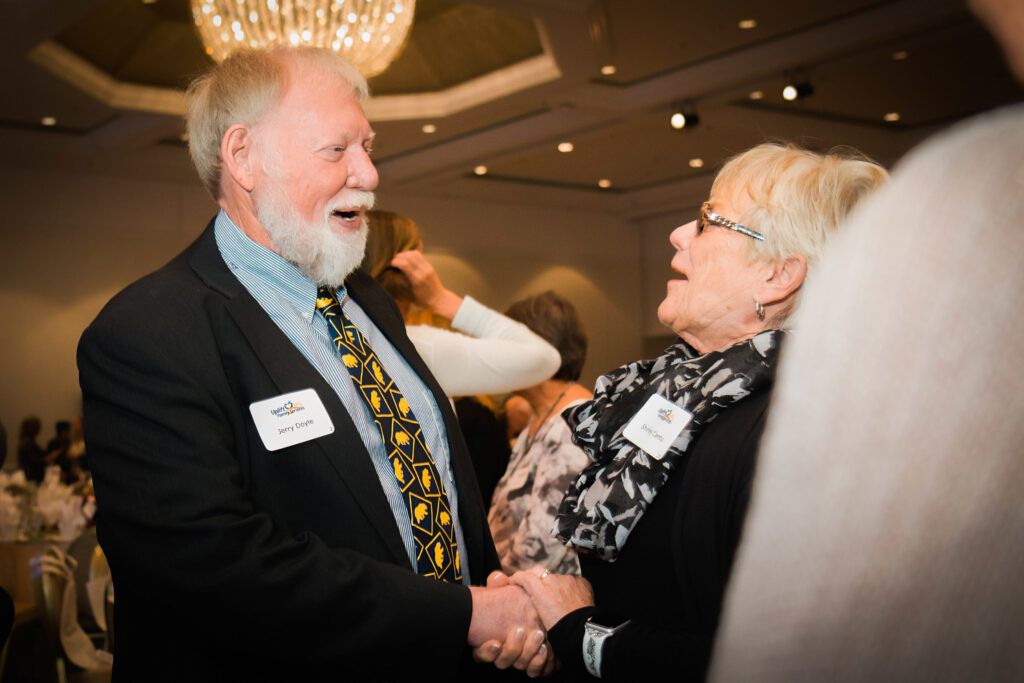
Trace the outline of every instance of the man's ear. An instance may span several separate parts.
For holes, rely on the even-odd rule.
[[[235,124],[228,129],[222,138],[220,151],[224,171],[242,188],[249,193],[255,186],[255,175],[253,171],[256,160],[253,135],[247,126],[240,124]]]
[[[758,300],[762,305],[768,305],[785,300],[798,290],[805,279],[807,271],[807,263],[805,255],[797,254],[775,262],[767,278],[761,285]]]

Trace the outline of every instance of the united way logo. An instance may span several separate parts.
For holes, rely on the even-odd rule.
[[[659,408],[657,411],[657,415],[659,419],[671,425],[674,417],[672,408]]]
[[[297,412],[304,410],[303,404],[292,401],[288,401],[282,406],[277,408],[271,409],[271,414],[277,417],[285,417]]]

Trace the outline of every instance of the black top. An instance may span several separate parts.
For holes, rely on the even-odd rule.
[[[702,680],[706,674],[726,586],[750,496],[758,443],[764,428],[770,394],[770,386],[747,397],[722,412],[699,436],[681,468],[672,474],[632,532],[615,563],[580,554],[582,573],[594,586],[596,607],[578,610],[565,616],[548,634],[566,679],[589,677],[581,660],[584,623],[588,617],[608,627],[630,620],[632,624],[604,642],[602,680],[630,680],[661,679],[670,671],[672,680]]]

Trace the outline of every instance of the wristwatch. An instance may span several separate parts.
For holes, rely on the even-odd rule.
[[[605,626],[597,623],[591,617],[586,620],[583,642],[583,658],[587,671],[594,677],[601,678],[602,653],[605,640],[621,630],[629,624],[628,620],[614,627]]]

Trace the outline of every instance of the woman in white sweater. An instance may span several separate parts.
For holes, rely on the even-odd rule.
[[[508,392],[535,385],[551,377],[559,368],[562,359],[556,349],[524,325],[508,318],[469,297],[459,296],[444,286],[433,267],[422,254],[422,241],[416,224],[408,218],[386,211],[372,211],[368,213],[369,234],[363,267],[391,293],[408,322],[415,307],[429,311],[436,316],[450,321],[452,330],[418,324],[407,325],[407,332],[417,350],[448,396],[467,396]]]

